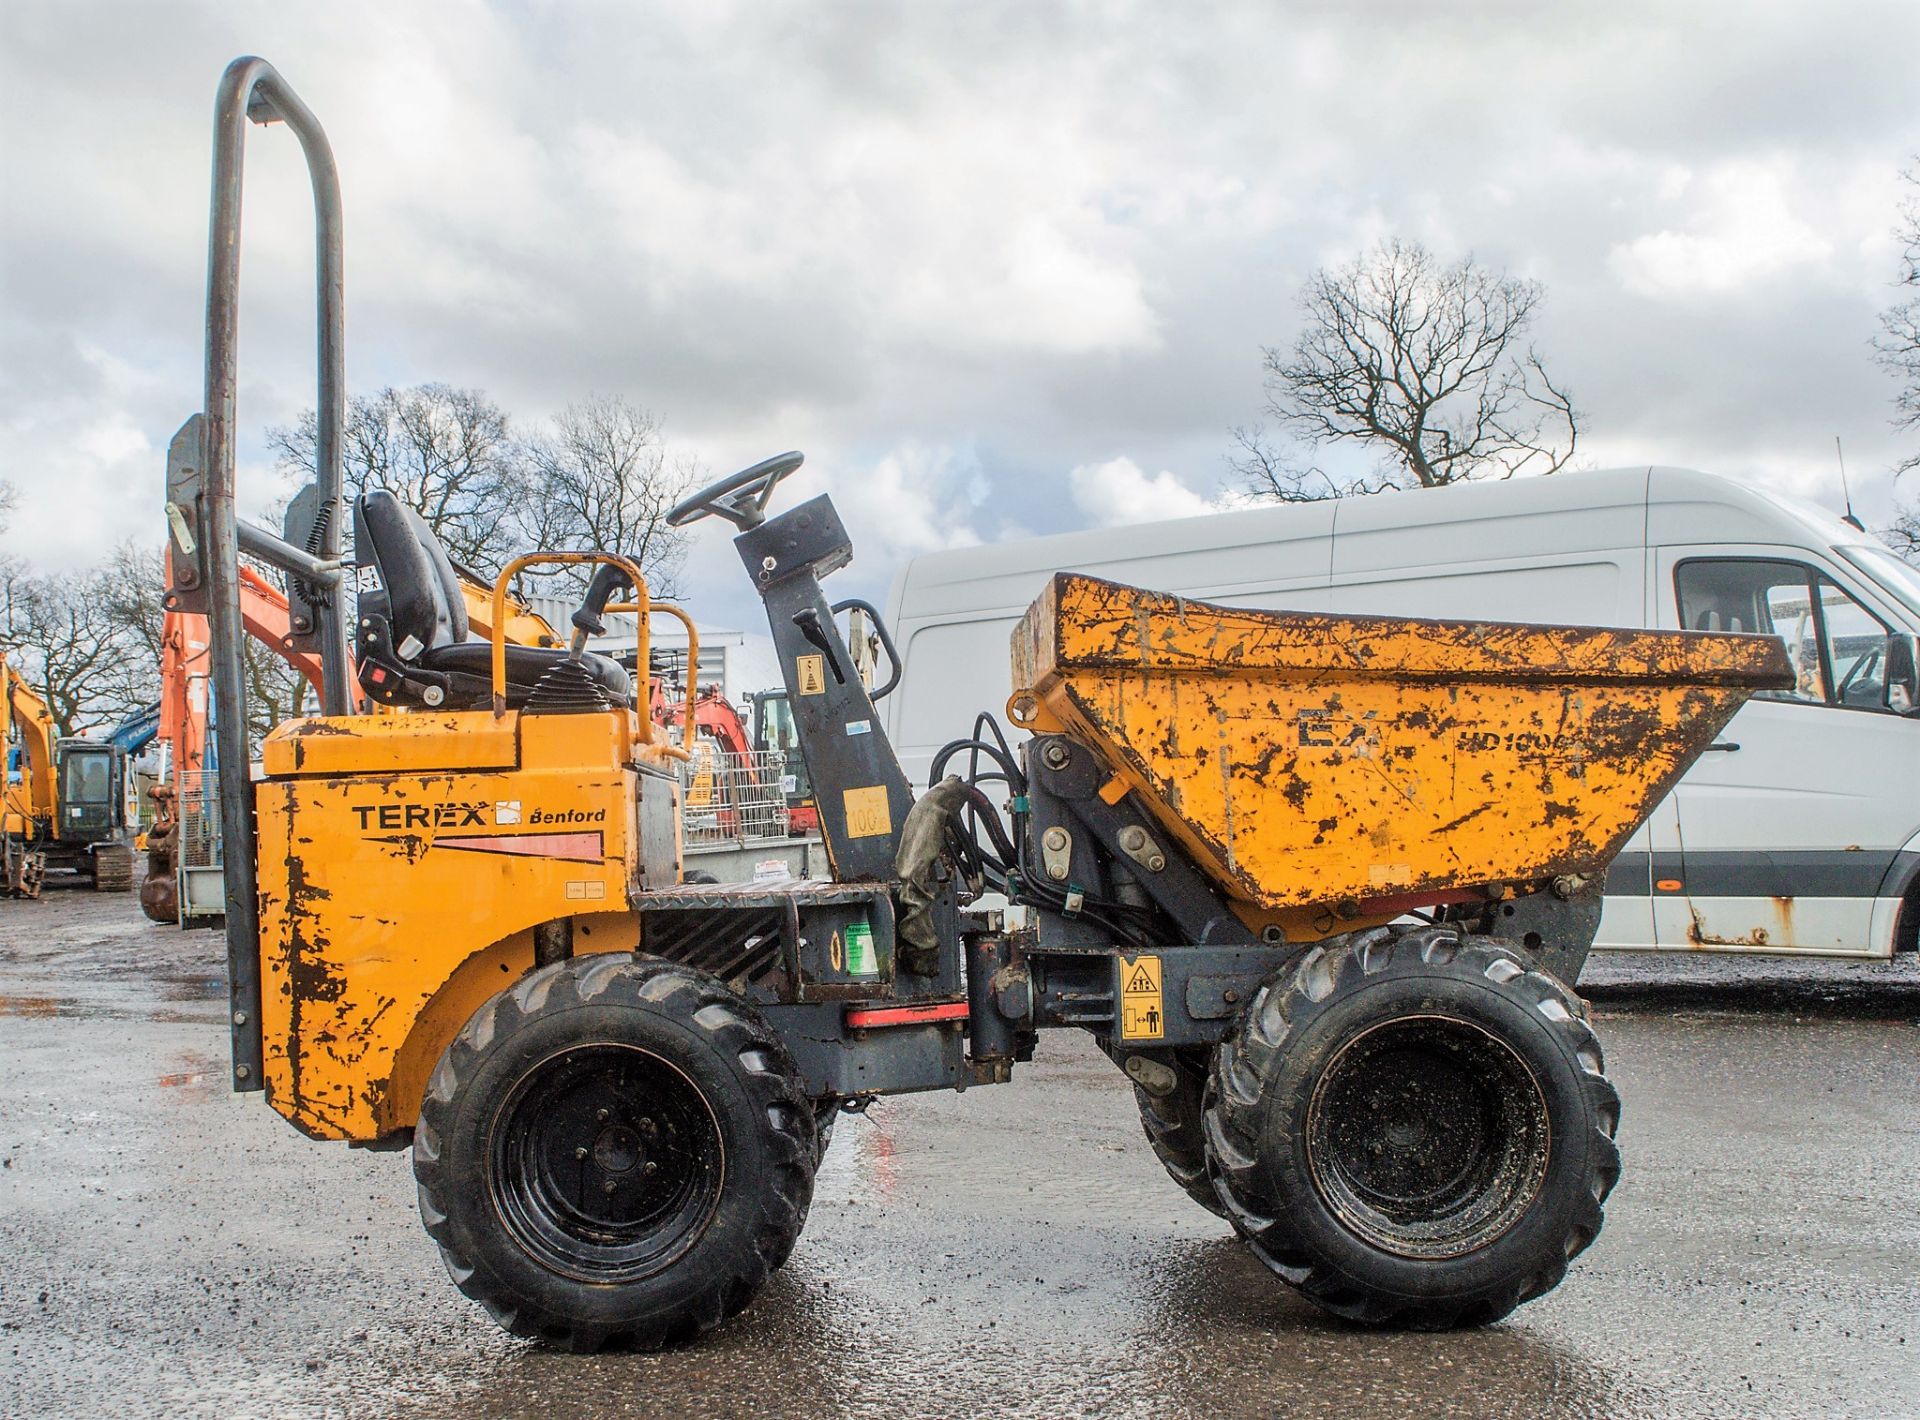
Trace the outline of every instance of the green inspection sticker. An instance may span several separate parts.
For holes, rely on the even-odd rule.
[[[867,922],[856,922],[849,925],[845,932],[846,958],[848,974],[856,976],[878,975],[879,968],[874,949],[871,927]]]

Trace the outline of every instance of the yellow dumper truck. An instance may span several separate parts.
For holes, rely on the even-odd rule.
[[[315,1139],[411,1149],[422,1215],[455,1283],[514,1333],[579,1348],[660,1346],[696,1336],[745,1306],[799,1238],[831,1121],[880,1095],[1006,1082],[1049,1027],[1087,1030],[1134,1085],[1149,1138],[1177,1183],[1232,1225],[1276,1274],[1330,1311],[1366,1322],[1435,1328],[1487,1322],[1553,1287],[1596,1233],[1616,1175],[1618,1102],[1581,1004],[1564,983],[1591,935],[1606,861],[1747,696],[1789,678],[1779,644],[1761,637],[1323,616],[1226,609],[1075,575],[1056,576],[1012,638],[1014,744],[989,716],[936,757],[930,787],[916,796],[899,768],[821,585],[853,552],[829,498],[768,512],[798,453],[767,460],[689,498],[670,519],[724,518],[769,619],[832,867],[832,880],[718,886],[682,880],[675,755],[621,668],[583,649],[612,598],[649,610],[643,579],[617,549],[568,554],[600,564],[563,647],[531,648],[471,635],[451,567],[423,521],[375,495],[361,501],[358,603],[347,606],[340,559],[338,200],[320,127],[268,65],[245,59],[229,70],[218,99],[206,404],[175,440],[169,482],[180,600],[204,599],[212,620],[223,763],[245,763],[241,630],[231,596],[240,549],[282,568],[316,609],[329,673],[324,713],[280,726],[265,742],[259,781],[223,783],[234,1079]],[[319,519],[303,546],[234,521],[233,412],[240,146],[247,116],[292,125],[312,161],[322,225]],[[354,714],[351,678],[396,713]]]

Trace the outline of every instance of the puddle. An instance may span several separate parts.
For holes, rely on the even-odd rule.
[[[179,1103],[209,1098],[224,1092],[226,1077],[224,1069],[209,1055],[198,1051],[182,1053],[171,1062],[181,1068],[159,1075],[156,1080],[170,1102]]]
[[[197,977],[169,979],[162,982],[162,996],[169,1001],[182,1001],[224,999],[227,994],[227,984],[222,976],[195,976]]]

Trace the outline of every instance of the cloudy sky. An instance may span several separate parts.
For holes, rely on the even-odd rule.
[[[591,392],[632,397],[715,474],[792,446],[809,453],[800,491],[832,490],[857,533],[858,590],[883,590],[900,558],[938,546],[1203,510],[1227,480],[1228,429],[1259,414],[1262,346],[1289,342],[1300,278],[1394,233],[1540,279],[1550,292],[1537,342],[1584,412],[1593,463],[1690,463],[1837,503],[1833,436],[1842,435],[1861,511],[1883,521],[1893,505],[1890,383],[1869,360],[1876,313],[1891,301],[1900,170],[1920,151],[1920,4],[1886,3],[1323,4],[757,3],[8,3],[0,7],[0,472],[22,491],[6,547],[46,568],[91,559],[128,535],[158,541],[163,448],[199,402],[210,101],[223,64],[244,51],[271,58],[329,128],[346,187],[349,378],[356,390],[433,380],[478,387],[527,420]],[[276,495],[258,434],[312,403],[311,229],[297,144],[256,129],[249,151],[242,340],[243,505]],[[752,606],[723,536],[706,531],[688,572],[705,620],[745,624]]]

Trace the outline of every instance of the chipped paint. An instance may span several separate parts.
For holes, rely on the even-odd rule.
[[[1250,917],[1287,911],[1317,922],[1377,917],[1388,907],[1601,868],[1751,693],[1791,682],[1783,650],[1773,638],[1249,611],[1164,596],[1076,574],[1057,575],[1014,633],[1014,684],[1038,703],[1027,727],[1069,732],[1093,746]]]
[[[301,721],[268,741],[328,745],[334,771],[320,775],[290,752],[267,759],[285,770],[258,784],[260,928],[266,1089],[271,1106],[312,1137],[371,1141],[412,1124],[425,1078],[445,1043],[479,1004],[512,980],[504,968],[521,962],[501,945],[526,938],[536,923],[567,917],[608,927],[576,936],[576,950],[630,949],[637,938],[624,906],[637,874],[636,809],[642,781],[628,761],[653,757],[618,714],[506,718],[504,733],[516,756],[506,767],[442,772],[453,721],[495,722],[486,715],[357,717],[341,735]],[[592,829],[528,835],[536,811]],[[377,806],[397,804],[408,831],[383,833]],[[672,780],[648,776],[649,791],[671,793]],[[584,881],[593,889],[593,916],[576,891]],[[426,764],[396,773],[415,753]],[[496,810],[504,802],[516,806],[504,823]]]

